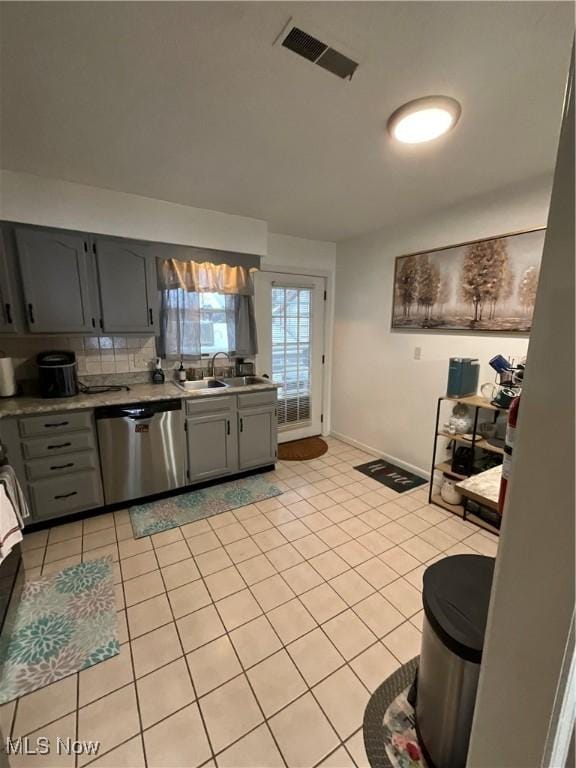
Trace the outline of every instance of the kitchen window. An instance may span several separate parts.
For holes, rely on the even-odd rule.
[[[164,331],[164,346],[167,358],[196,357],[203,355],[212,355],[218,352],[233,352],[234,350],[230,343],[234,338],[234,304],[233,297],[217,293],[189,293],[179,289],[173,289],[165,292],[163,299]]]
[[[234,271],[242,268],[231,268],[223,265],[195,264],[187,268],[188,262],[164,261],[160,272],[161,304],[161,320],[160,347],[162,356],[167,359],[196,358],[222,352],[240,356],[253,356],[257,350],[256,330],[254,317],[252,280],[248,269],[239,275]],[[221,290],[209,290],[214,287]]]

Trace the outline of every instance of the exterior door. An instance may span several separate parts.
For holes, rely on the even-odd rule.
[[[95,326],[95,317],[91,307],[88,279],[86,239],[78,235],[48,230],[16,229],[16,235],[25,299],[25,306],[28,328],[32,333],[56,333],[91,332]]]
[[[95,238],[96,265],[98,276],[102,314],[102,330],[107,333],[131,333],[154,334],[158,332],[157,283],[154,253],[148,246],[124,241],[104,238]]]
[[[284,442],[320,434],[322,430],[322,409],[324,341],[325,278],[267,272],[257,272],[255,282],[256,311],[259,339],[258,370],[260,374],[269,376],[278,386],[278,442]]]

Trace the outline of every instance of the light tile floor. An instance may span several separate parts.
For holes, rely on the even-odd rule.
[[[427,503],[427,487],[400,495],[352,469],[373,457],[329,437],[329,453],[309,462],[281,462],[268,477],[282,488],[284,495],[135,541],[126,510],[104,514],[25,536],[24,559],[27,576],[49,573],[71,564],[111,553],[114,559],[121,651],[117,657],[0,707],[0,728],[5,736],[44,735],[101,740],[99,758],[77,757],[76,766],[171,766],[235,768],[322,766],[362,768],[367,765],[361,730],[364,709],[372,691],[399,666],[420,652],[421,582],[425,565],[451,553],[496,554],[497,538]],[[74,758],[10,757],[10,766],[74,765]]]

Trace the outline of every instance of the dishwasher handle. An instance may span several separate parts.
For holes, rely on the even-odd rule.
[[[95,416],[96,420],[104,419],[125,418],[129,418],[135,421],[144,420],[149,420],[157,414],[174,410],[181,410],[182,407],[180,399],[156,401],[145,403],[133,403],[124,405],[110,406],[102,406],[95,409]]]
[[[146,408],[142,407],[143,408],[135,408],[125,409],[122,415],[124,418],[128,418],[134,421],[149,420],[153,418],[155,414],[151,409]]]

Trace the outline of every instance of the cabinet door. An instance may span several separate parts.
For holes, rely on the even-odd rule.
[[[94,242],[102,312],[102,330],[107,333],[127,333],[156,334],[158,330],[158,296],[155,259],[152,249],[144,245],[127,241],[100,238],[96,238]]]
[[[276,409],[273,405],[255,408],[239,410],[238,415],[239,443],[239,469],[245,469],[272,464],[276,462],[277,430],[277,422]]]
[[[237,471],[237,435],[233,412],[225,412],[209,415],[189,417],[186,421],[187,437],[189,481],[193,483],[226,475]]]
[[[9,233],[4,227],[0,231],[0,333],[4,334],[21,332],[19,321],[19,309],[21,308],[16,306],[16,287],[13,282],[11,271],[9,267],[7,247],[8,247],[7,240]]]
[[[95,326],[95,320],[91,308],[88,280],[87,261],[87,241],[79,235],[47,230],[16,229],[16,237],[22,278],[28,329],[34,333],[91,332]]]

